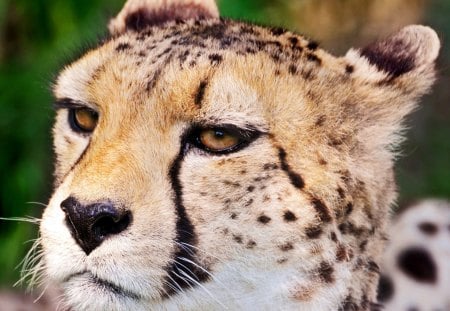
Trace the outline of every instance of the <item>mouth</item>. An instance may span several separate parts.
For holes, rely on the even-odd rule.
[[[63,284],[73,286],[71,285],[79,286],[83,288],[89,287],[93,287],[99,291],[103,293],[111,294],[117,297],[122,298],[126,298],[136,300],[140,300],[141,296],[135,293],[109,281],[99,278],[87,270],[83,272],[77,273],[70,276],[63,281]]]

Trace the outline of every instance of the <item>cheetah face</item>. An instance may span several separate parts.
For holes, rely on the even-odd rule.
[[[54,144],[57,157],[55,191],[44,214],[41,228],[45,275],[64,290],[64,304],[75,310],[230,309],[274,308],[310,310],[348,308],[366,309],[374,300],[386,213],[395,196],[391,146],[398,142],[402,117],[414,108],[415,100],[428,90],[434,78],[433,64],[439,49],[439,40],[431,29],[421,26],[406,27],[396,35],[361,50],[350,50],[344,58],[333,57],[302,37],[280,29],[271,29],[219,19],[215,5],[210,1],[131,1],[110,25],[111,38],[62,71],[54,89],[57,113],[54,129]]]

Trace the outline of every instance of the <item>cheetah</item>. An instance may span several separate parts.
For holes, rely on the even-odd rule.
[[[220,18],[214,0],[128,0],[122,10],[109,24],[110,37],[60,72],[54,87],[56,121],[53,129],[56,158],[54,192],[44,212],[40,226],[40,260],[34,270],[63,291],[61,307],[74,310],[366,310],[379,308],[376,300],[380,261],[386,236],[388,212],[396,197],[393,164],[402,135],[404,117],[414,109],[420,96],[428,92],[435,79],[434,64],[440,49],[439,39],[433,29],[418,25],[407,26],[391,36],[360,49],[351,49],[342,57],[335,57],[321,49],[316,42],[281,28],[271,28]]]

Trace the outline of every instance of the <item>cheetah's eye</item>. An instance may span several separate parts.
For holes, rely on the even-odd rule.
[[[253,130],[244,130],[231,125],[223,125],[225,126],[213,127],[206,127],[198,128],[193,132],[192,141],[194,145],[198,148],[212,153],[223,154],[236,151],[246,146],[260,135],[260,132]]]
[[[98,113],[90,108],[83,107],[81,108],[73,108],[69,109],[69,123],[73,131],[81,133],[92,133],[95,128],[98,122]]]
[[[222,129],[204,129],[199,134],[199,142],[210,151],[220,152],[226,150],[231,149],[237,146],[240,142],[240,138]]]

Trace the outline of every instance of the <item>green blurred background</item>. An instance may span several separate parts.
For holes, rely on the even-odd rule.
[[[52,167],[51,126],[53,115],[52,108],[51,83],[59,69],[100,37],[105,35],[107,21],[119,11],[125,1],[115,0],[0,0],[0,217],[19,217],[27,215],[39,217],[50,195],[52,186]],[[437,30],[444,44],[438,66],[440,77],[433,94],[424,98],[422,107],[409,119],[411,128],[397,167],[397,175],[400,186],[400,203],[424,197],[450,197],[450,44],[445,44],[450,41],[450,0],[235,0],[221,0],[219,4],[222,15],[269,25],[277,25],[296,30],[318,40],[322,46],[336,54],[342,54],[350,46],[359,46],[409,23],[422,23],[430,25]],[[31,244],[26,242],[36,236],[37,225],[0,221],[0,287],[10,288],[17,279],[19,271],[15,268]]]

